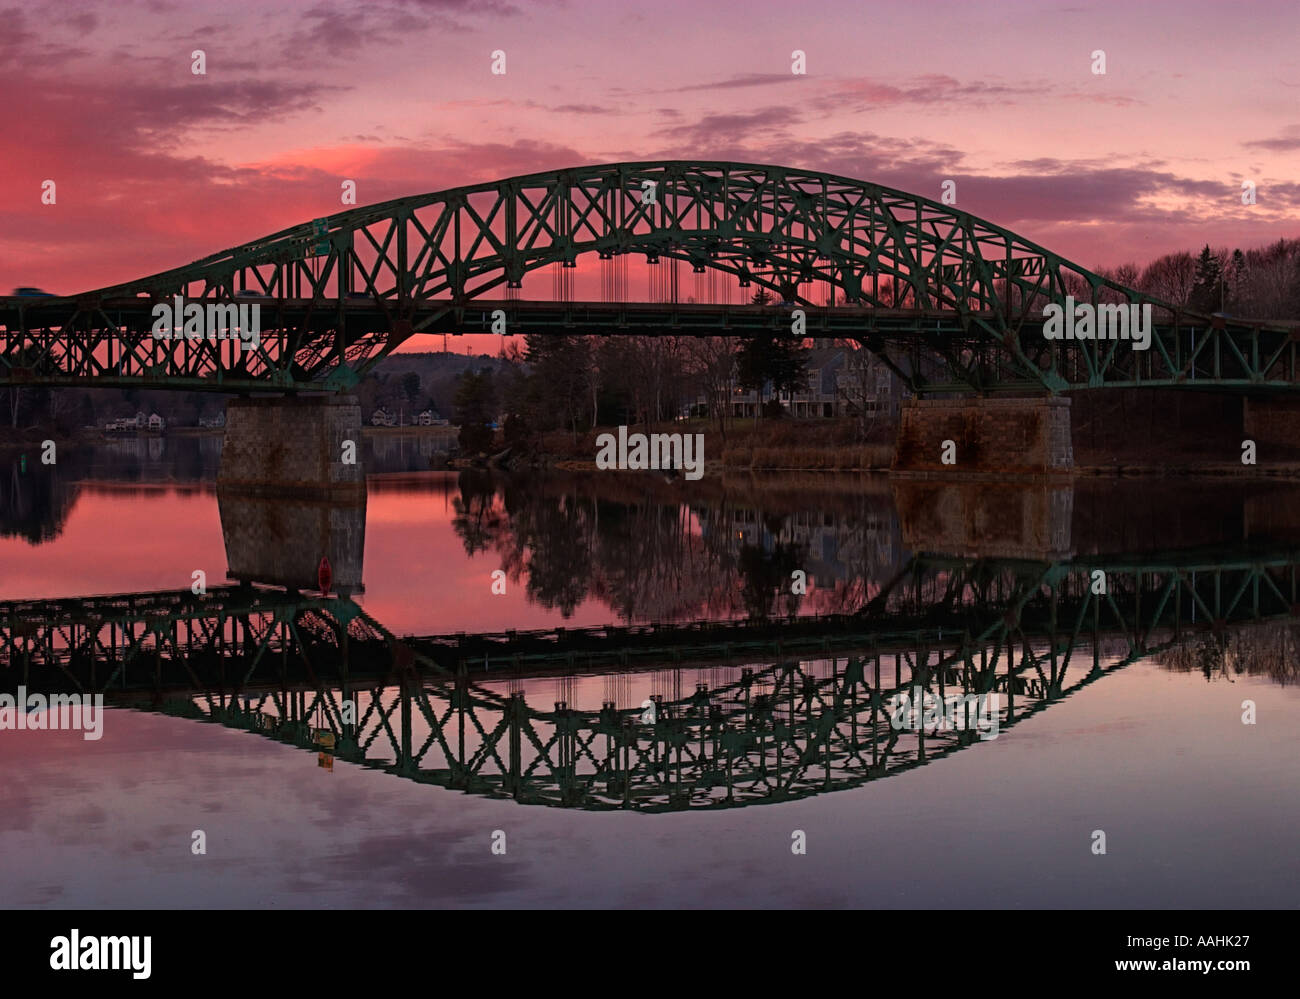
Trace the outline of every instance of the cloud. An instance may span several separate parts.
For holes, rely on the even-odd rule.
[[[551,107],[548,109],[555,112],[588,115],[606,115],[616,113],[616,109],[611,106],[578,103],[576,104],[566,104]]]
[[[665,129],[659,135],[663,145],[644,156],[649,159],[714,159],[805,168],[869,182],[938,200],[945,180],[956,181],[957,207],[1088,266],[1109,262],[1116,246],[1128,246],[1127,254],[1145,260],[1171,250],[1200,244],[1205,223],[1211,221],[1243,245],[1255,245],[1279,234],[1300,209],[1300,183],[1269,183],[1270,216],[1243,217],[1237,185],[1180,175],[1155,161],[1119,166],[1111,159],[1063,159],[1047,157],[1013,161],[997,176],[971,167],[961,149],[922,138],[905,139],[866,132],[843,131],[827,136],[800,137],[792,134],[800,118],[792,110],[768,108],[745,115],[705,115],[695,122]]]
[[[748,112],[706,114],[693,123],[671,126],[662,133],[670,139],[682,144],[676,148],[698,149],[732,145],[744,141],[753,142],[759,133],[785,133],[788,128],[802,121],[801,115],[789,107],[771,106]]]
[[[32,27],[28,11],[18,7],[0,8],[0,70],[21,67],[28,76],[62,67],[89,54],[85,48],[64,41],[52,40],[40,13],[34,20],[43,29],[40,36]],[[54,22],[61,31],[67,24],[77,29],[78,37],[93,29],[97,20],[91,13],[60,14]],[[19,91],[5,91],[11,95]]]
[[[416,7],[441,13],[462,13],[485,14],[496,16],[514,16],[520,13],[519,8],[501,0],[395,0],[399,5]]]
[[[102,128],[86,136],[67,118],[59,118],[44,161],[24,164],[20,175],[9,179],[15,190],[31,191],[31,197],[13,205],[3,216],[7,236],[0,250],[0,288],[31,284],[67,294],[142,277],[313,218],[339,211],[339,177],[356,180],[359,201],[365,204],[589,162],[592,158],[573,147],[535,140],[492,143],[448,140],[422,146],[380,147],[353,144],[297,151],[260,163],[233,167],[171,149],[162,151]],[[58,204],[45,207],[39,200],[41,179],[52,176],[58,184]],[[0,129],[13,109],[0,106]],[[112,251],[106,252],[105,233],[111,233]]]
[[[425,34],[433,30],[462,32],[468,29],[460,17],[495,18],[515,17],[521,13],[518,7],[503,0],[393,0],[387,3],[318,3],[299,16],[305,26],[280,37],[278,43],[284,54],[300,60],[306,54],[355,55],[358,49],[383,44],[409,43],[413,36]]]
[[[902,84],[887,83],[867,77],[852,78],[834,82],[827,93],[816,102],[818,106],[842,108],[846,102],[858,102],[873,109],[882,106],[909,104],[933,105],[947,103],[984,104],[994,101],[1003,102],[1042,92],[1032,85],[1015,86],[994,82],[977,81],[964,83],[947,74],[925,74]]]
[[[958,167],[964,156],[951,146],[920,139],[907,140],[861,132],[842,131],[825,137],[803,138],[792,136],[785,126],[797,123],[800,117],[788,109],[768,108],[746,115],[707,115],[695,124],[666,129],[661,135],[665,142],[654,158],[716,159],[807,168],[926,193],[920,188],[934,180]],[[890,180],[903,180],[907,183],[895,185]]]
[[[1030,81],[1014,84],[991,80],[962,81],[949,74],[923,74],[903,82],[884,81],[871,77],[857,77],[827,81],[821,88],[822,92],[808,104],[820,110],[853,113],[903,105],[984,107],[993,104],[1005,105],[1056,100],[1075,101],[1124,106],[1140,103],[1131,97],[1117,94],[1065,90],[1047,81]]]
[[[1292,125],[1284,129],[1282,134],[1272,138],[1246,141],[1241,144],[1248,148],[1261,149],[1273,152],[1286,152],[1300,150],[1300,125]]]
[[[669,93],[677,93],[697,91],[711,91],[762,86],[809,80],[807,76],[793,73],[751,73],[734,75],[728,79],[684,86],[665,91]]]

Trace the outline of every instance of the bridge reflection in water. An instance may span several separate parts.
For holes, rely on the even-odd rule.
[[[887,708],[895,695],[919,686],[937,696],[995,694],[1001,732],[1140,658],[1224,662],[1250,644],[1261,627],[1288,640],[1297,619],[1300,548],[1266,553],[1235,546],[1119,559],[1081,558],[1055,562],[916,557],[859,613],[800,618],[397,638],[351,599],[254,586],[0,604],[0,673],[5,691],[104,692],[109,703],[221,723],[290,745],[430,784],[526,803],[593,809],[678,810],[778,802],[849,788],[932,761],[981,741],[976,730],[893,729]],[[562,694],[545,706],[534,691],[551,677]],[[653,692],[653,723],[634,690]]]

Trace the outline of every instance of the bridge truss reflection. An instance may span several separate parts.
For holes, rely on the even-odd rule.
[[[939,759],[979,741],[977,731],[932,725],[896,729],[887,709],[895,696],[918,686],[938,697],[995,694],[1000,733],[1132,662],[1199,642],[1222,647],[1244,628],[1296,626],[1299,550],[1267,553],[1233,549],[1173,553],[1134,560],[1081,559],[1051,563],[916,557],[860,613],[818,617],[397,638],[351,599],[254,586],[0,604],[0,686],[47,692],[101,692],[114,704],[214,722],[417,781],[517,802],[600,810],[670,811],[786,801],[853,787]]]

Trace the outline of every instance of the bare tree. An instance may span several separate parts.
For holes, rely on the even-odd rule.
[[[1139,283],[1140,289],[1174,305],[1185,306],[1190,299],[1196,276],[1196,259],[1190,252],[1179,252],[1159,257],[1142,271]]]
[[[856,433],[859,441],[867,440],[878,419],[881,403],[887,398],[890,373],[883,363],[870,351],[849,341],[838,341],[846,353],[846,359],[837,381],[837,391],[856,421]]]
[[[1252,318],[1269,319],[1294,319],[1300,308],[1300,241],[1280,241],[1267,247],[1248,251],[1244,255],[1243,273],[1233,275],[1239,290],[1241,310]]]
[[[702,388],[710,413],[717,421],[720,434],[725,443],[728,414],[735,376],[736,337],[704,337],[689,341],[686,350],[688,369]]]

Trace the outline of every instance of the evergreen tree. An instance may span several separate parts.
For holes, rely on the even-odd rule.
[[[533,403],[538,409],[530,423],[539,428],[568,427],[576,434],[580,420],[584,419],[590,408],[589,402],[592,371],[592,343],[586,337],[545,334],[532,334],[525,338],[526,349],[525,358],[529,366]]]
[[[1247,266],[1245,256],[1240,248],[1233,250],[1226,278],[1226,299],[1232,311],[1236,312],[1240,310],[1243,302]]]
[[[1224,296],[1223,277],[1221,263],[1206,243],[1197,260],[1196,269],[1189,305],[1192,310],[1208,314],[1221,310]]]
[[[766,333],[744,339],[737,354],[737,369],[738,383],[743,389],[761,391],[766,384],[770,384],[774,392],[803,390],[807,382],[806,358],[801,339],[795,336]]]
[[[453,405],[456,421],[460,426],[458,442],[463,453],[476,454],[487,451],[492,447],[494,433],[490,426],[495,420],[497,401],[497,393],[492,371],[488,368],[478,372],[467,371],[458,378]]]

